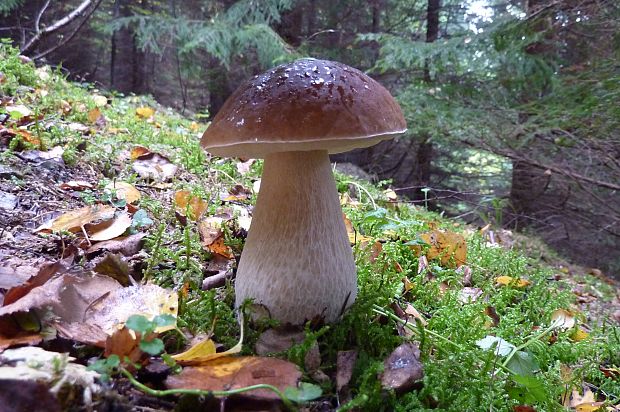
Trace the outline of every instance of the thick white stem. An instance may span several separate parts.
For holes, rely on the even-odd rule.
[[[260,191],[254,211],[251,227],[242,254],[236,277],[236,303],[238,307],[246,298],[253,298],[255,304],[264,306],[272,317],[284,323],[300,324],[317,316],[324,316],[326,321],[333,322],[342,314],[343,309],[353,303],[357,293],[356,278],[356,269],[344,223],[327,151],[311,151],[307,152],[286,152],[270,154],[266,157]]]

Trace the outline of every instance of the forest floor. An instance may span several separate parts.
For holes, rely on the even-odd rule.
[[[579,267],[562,260],[536,240],[489,226],[476,229],[410,204],[390,190],[336,172],[344,217],[358,268],[358,299],[337,324],[325,325],[319,320],[298,328],[285,328],[270,320],[251,324],[234,310],[234,273],[251,220],[253,203],[260,188],[261,161],[212,158],[199,147],[199,137],[207,126],[200,116],[186,118],[144,96],[122,97],[85,85],[71,84],[54,71],[23,62],[8,48],[0,50],[0,83],[4,95],[0,108],[0,411],[111,410],[357,410],[549,411],[554,410],[620,410],[620,300],[618,285],[598,270]]]

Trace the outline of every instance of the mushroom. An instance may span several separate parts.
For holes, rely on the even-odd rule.
[[[223,105],[202,137],[201,145],[215,156],[264,158],[264,171],[251,225],[241,257],[235,280],[236,305],[240,306],[248,298],[266,309],[270,316],[282,322],[296,325],[320,317],[329,322],[336,321],[355,299],[357,292],[356,268],[343,219],[336,187],[328,154],[370,146],[406,131],[406,123],[399,105],[384,87],[360,71],[338,62],[305,58],[282,65],[255,77],[238,88]]]

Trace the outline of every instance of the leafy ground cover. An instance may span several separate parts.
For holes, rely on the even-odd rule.
[[[109,410],[290,409],[317,410],[410,410],[494,411],[615,410],[620,402],[620,320],[617,285],[598,272],[566,264],[533,240],[490,227],[473,228],[407,203],[385,185],[375,185],[335,172],[345,219],[358,268],[359,298],[337,324],[308,323],[303,330],[277,330],[275,322],[250,323],[234,311],[234,272],[250,222],[252,205],[260,188],[261,161],[212,158],[199,148],[199,136],[207,126],[200,115],[187,119],[143,96],[117,96],[88,84],[68,83],[60,72],[24,61],[6,44],[0,51],[0,148],[0,303],[0,398],[0,402],[17,402],[22,406],[52,392],[51,410]],[[15,385],[15,379],[25,379],[29,384]]]

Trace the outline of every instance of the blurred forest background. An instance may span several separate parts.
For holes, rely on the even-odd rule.
[[[415,202],[480,225],[491,223],[513,230],[532,232],[576,262],[603,269],[618,277],[620,265],[620,2],[614,0],[211,0],[0,0],[0,36],[9,39],[38,64],[60,65],[71,79],[118,93],[152,94],[161,104],[173,106],[191,116],[208,117],[214,115],[241,81],[271,66],[305,56],[337,60],[366,71],[393,92],[403,108],[409,127],[407,135],[366,150],[335,156],[336,161],[353,163],[375,180],[390,180],[396,191]]]

